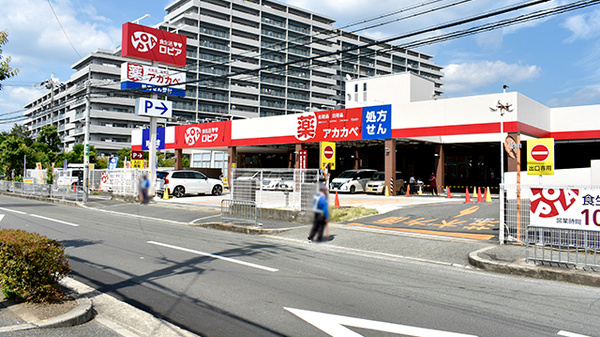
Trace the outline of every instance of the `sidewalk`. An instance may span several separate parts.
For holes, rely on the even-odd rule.
[[[501,245],[496,242],[467,239],[452,239],[438,236],[396,232],[391,230],[364,228],[342,224],[330,224],[331,241],[324,243],[334,249],[398,256],[403,258],[432,263],[479,269],[487,271],[595,286],[600,286],[600,274],[564,266],[540,266],[525,263],[526,248],[521,245]],[[100,293],[70,278],[65,278],[61,284],[76,293],[77,306],[63,315],[43,320],[30,316],[21,308],[1,302],[9,308],[0,307],[0,332],[14,332],[45,327],[60,327],[80,325],[92,319],[92,310],[98,312],[91,324],[97,324],[92,328],[102,331],[93,333],[98,336],[196,336],[192,334],[111,297]],[[259,226],[221,221],[218,206],[222,197],[203,196],[168,200],[154,199],[149,206],[103,199],[93,201],[81,206],[104,212],[111,212],[184,224],[255,234],[261,234],[281,240],[286,240],[308,245],[306,238],[310,225],[299,223],[259,219]],[[418,204],[457,202],[459,197],[448,199],[441,197],[390,197],[386,198],[364,195],[345,195],[340,199],[341,206],[373,206],[382,212]],[[75,336],[80,335],[68,329],[55,336]],[[45,333],[39,336],[51,336]]]

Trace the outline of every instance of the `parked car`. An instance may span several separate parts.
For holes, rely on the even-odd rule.
[[[74,187],[77,186],[83,186],[83,176],[84,172],[80,169],[68,169],[63,172],[56,180],[55,185],[64,186],[66,185]]]
[[[200,172],[189,170],[175,170],[173,171],[161,171],[157,172],[157,180],[159,180],[159,176],[161,181],[157,181],[156,188],[158,195],[162,195],[167,187],[171,195],[179,198],[187,194],[207,194],[220,195],[223,191],[223,184],[221,180],[207,177],[207,176]]]
[[[275,190],[277,189],[279,184],[284,178],[284,174],[281,172],[265,172],[263,173],[262,182],[262,188],[265,190]]]
[[[371,178],[366,185],[366,193],[370,193],[383,194],[385,190],[385,172],[379,171],[373,174]],[[395,184],[394,188],[396,192],[401,194],[404,193],[404,180],[400,178],[400,172],[396,172]],[[394,195],[394,193],[390,190],[390,194]]]
[[[371,169],[357,169],[353,170],[348,170],[343,172],[338,176],[331,181],[330,186],[330,191],[333,192],[337,191],[342,192],[350,192],[348,193],[362,192],[366,190],[366,185],[369,180],[376,171]]]

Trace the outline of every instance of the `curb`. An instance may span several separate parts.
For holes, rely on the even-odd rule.
[[[468,260],[470,264],[480,269],[493,272],[514,275],[530,277],[532,278],[566,282],[575,284],[600,287],[600,275],[578,271],[574,269],[566,269],[559,267],[540,265],[531,265],[526,263],[524,258],[511,262],[502,262],[489,259],[479,256],[479,253],[483,253],[496,247],[487,247],[482,249],[469,253]]]
[[[69,289],[72,295],[74,295],[77,305],[75,308],[64,314],[44,320],[28,320],[20,314],[18,310],[8,307],[9,310],[28,323],[4,327],[0,328],[0,332],[10,332],[34,329],[39,328],[55,328],[70,327],[83,324],[89,321],[93,318],[93,308],[92,301],[87,297],[79,295],[72,289],[61,283],[62,285]]]

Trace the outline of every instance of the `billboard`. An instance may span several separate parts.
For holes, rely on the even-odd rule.
[[[163,94],[185,97],[185,85],[186,77],[185,73],[161,68],[126,62],[121,65],[121,89],[141,89],[145,91],[162,93]]]
[[[577,229],[600,231],[600,190],[588,189],[575,189],[531,188],[532,196],[530,200],[530,224],[536,226],[552,228]]]
[[[154,61],[161,63],[182,67],[186,66],[186,59],[187,37],[183,35],[173,33],[128,22],[122,25],[122,45],[121,56],[126,57]]]

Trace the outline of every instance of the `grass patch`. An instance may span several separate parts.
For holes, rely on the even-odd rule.
[[[333,222],[346,221],[362,217],[369,215],[378,214],[378,210],[363,207],[362,205],[358,207],[342,207],[334,208],[330,209],[331,213],[330,216],[330,220]]]

